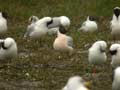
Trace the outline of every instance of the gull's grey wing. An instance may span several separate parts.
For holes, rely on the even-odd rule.
[[[68,46],[73,47],[73,38],[69,36],[67,38],[67,42]]]
[[[28,25],[27,31],[24,35],[24,37],[29,37],[30,34],[32,34],[30,33],[34,31],[34,25],[30,25],[29,27]]]

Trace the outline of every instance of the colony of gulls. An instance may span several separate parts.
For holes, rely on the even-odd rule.
[[[53,43],[53,48],[58,51],[63,52],[69,52],[71,55],[74,50],[73,45],[73,38],[69,36],[66,35],[66,32],[70,31],[67,29],[69,28],[71,23],[69,18],[67,16],[53,17],[44,17],[40,19],[36,16],[31,16],[29,19],[30,24],[27,27],[27,29],[24,35],[25,40],[26,39],[33,40],[38,40],[45,35],[48,34],[52,35],[55,34],[57,35]],[[115,7],[113,10],[113,17],[110,23],[111,33],[112,38],[113,36],[114,44],[111,45],[109,49],[109,53],[111,54],[111,67],[112,67],[114,71],[113,76],[112,90],[120,90],[120,45],[118,42],[120,38],[120,9],[119,7]],[[107,62],[107,56],[106,51],[108,47],[107,42],[106,42],[102,40],[101,41],[97,41],[93,43],[93,45],[89,48],[88,53],[88,61],[90,65],[91,63],[94,67],[93,73],[96,73],[96,70],[98,66],[100,66],[104,65],[105,62]],[[12,58],[16,58],[18,56],[17,49],[17,44],[13,38],[9,37],[8,37],[4,39],[0,39],[0,59],[3,60]],[[89,90],[88,88],[89,82],[86,82],[82,77],[78,76],[73,76],[71,77],[70,77],[67,83],[62,89],[63,90]],[[98,30],[98,26],[93,17],[89,16],[88,15],[86,22],[85,20],[79,29],[78,27],[78,31],[89,32],[93,32]],[[7,32],[8,28],[7,25],[6,14],[2,12],[0,14],[0,34],[8,33]]]

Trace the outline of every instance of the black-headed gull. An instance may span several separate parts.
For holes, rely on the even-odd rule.
[[[94,18],[90,16],[88,16],[86,21],[84,22],[83,22],[82,26],[77,30],[81,30],[85,32],[92,32],[97,30],[98,28],[97,24]]]
[[[120,44],[112,44],[110,47],[110,53],[112,57],[112,59],[111,64],[113,68],[117,68],[116,67],[120,66]]]
[[[17,57],[17,45],[14,39],[9,37],[8,38],[0,40],[0,60],[4,59],[8,59]]]
[[[119,40],[120,38],[120,7],[115,7],[113,11],[113,17],[110,23],[111,23],[111,26],[110,27],[112,31],[111,30],[112,37],[113,35],[114,40]]]
[[[54,27],[56,28],[52,28],[48,30],[48,34],[53,35],[51,34],[56,34],[59,29],[59,26],[63,26],[65,29],[69,29],[68,28],[70,25],[70,19],[66,16],[61,16],[59,17],[53,17],[53,22],[50,26],[49,24],[49,27]]]
[[[7,14],[3,12],[0,12],[0,32],[1,34],[6,33],[7,29]]]

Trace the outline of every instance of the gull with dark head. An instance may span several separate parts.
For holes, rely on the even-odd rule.
[[[51,29],[48,30],[48,34],[53,35],[51,34],[56,34],[59,29],[59,26],[62,26],[66,29],[68,29],[70,25],[70,19],[66,16],[62,16],[58,17],[53,17],[53,23],[47,27],[51,28]],[[55,27],[53,28],[51,27]]]
[[[81,31],[88,32],[93,32],[97,30],[98,28],[97,24],[95,20],[92,16],[88,16],[86,21],[84,22],[83,22],[82,26],[77,30]]]
[[[111,30],[112,37],[113,35],[114,40],[119,40],[120,38],[120,7],[115,7],[113,11],[113,17],[110,23],[111,23],[111,26],[110,27],[112,31]]]
[[[0,60],[13,58],[17,57],[17,45],[14,39],[10,37],[8,37],[8,38],[0,40]]]
[[[112,44],[110,47],[110,53],[112,57],[112,59],[111,64],[113,68],[117,68],[116,67],[120,66],[120,44]]]
[[[6,33],[7,29],[7,16],[8,18],[7,13],[4,12],[0,12],[0,34]]]

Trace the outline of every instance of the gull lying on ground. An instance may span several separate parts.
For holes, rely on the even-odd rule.
[[[86,21],[84,22],[83,22],[82,26],[77,30],[81,31],[81,30],[85,32],[93,32],[97,30],[98,28],[97,24],[93,17],[89,16],[88,16]]]
[[[54,42],[53,45],[54,49],[59,51],[63,51],[72,52],[73,50],[73,41],[72,37],[65,35],[66,31],[64,27],[60,26],[59,29],[59,31],[57,33],[57,37]]]

